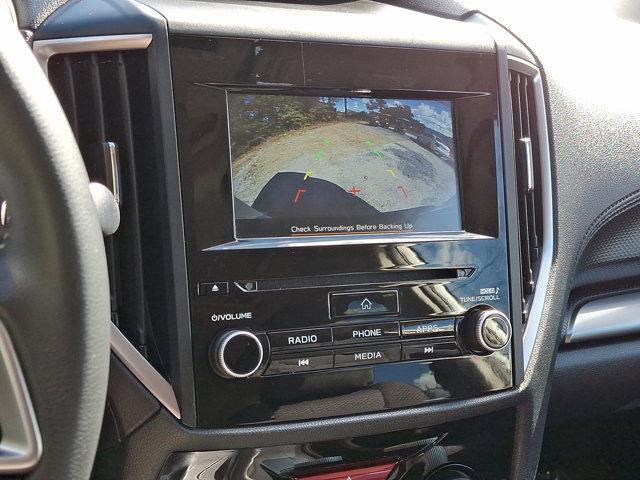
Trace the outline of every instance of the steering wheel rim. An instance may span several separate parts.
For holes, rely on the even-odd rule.
[[[108,276],[103,241],[96,211],[90,194],[88,177],[72,132],[52,89],[12,20],[0,12],[0,180],[0,201],[6,201],[7,213],[0,248],[0,319],[9,334],[29,392],[42,441],[42,451],[38,463],[26,474],[29,479],[89,479],[101,428],[108,379],[110,310]]]

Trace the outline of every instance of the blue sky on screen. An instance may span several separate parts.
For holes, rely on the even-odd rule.
[[[385,99],[388,106],[399,105],[407,105],[412,109],[413,117],[422,123],[426,126],[451,138],[453,137],[452,127],[451,101],[404,99]],[[346,98],[346,108],[351,112],[363,112],[367,111],[366,106],[367,99],[363,98]],[[345,112],[345,97],[332,97],[335,102],[335,107],[338,112]],[[252,95],[246,95],[243,100],[247,104],[252,103],[255,97]],[[320,97],[325,102],[329,97]]]
[[[427,100],[402,100],[402,104],[411,106],[414,117],[428,127],[441,133],[449,137],[453,137],[452,128],[451,102],[445,101]]]
[[[452,128],[451,102],[447,101],[429,100],[386,99],[387,105],[406,105],[411,107],[414,118],[422,123],[426,126],[449,137],[453,137]],[[347,98],[347,110],[354,112],[359,112],[366,111],[366,103],[367,99],[357,98]],[[344,99],[339,99],[336,103],[336,110],[344,112]]]

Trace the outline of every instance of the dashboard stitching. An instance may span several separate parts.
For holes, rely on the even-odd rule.
[[[615,202],[600,213],[592,222],[583,236],[580,246],[578,250],[579,253],[574,260],[573,270],[575,271],[578,262],[582,256],[588,243],[603,226],[619,215],[640,204],[640,189],[638,189]]]
[[[572,271],[575,273],[580,260],[585,252],[587,245],[602,228],[616,217],[634,207],[640,205],[640,188],[628,194],[610,205],[595,218],[590,225],[583,236],[579,247],[577,251],[578,253],[573,260]],[[567,333],[568,326],[571,320],[577,302],[574,300],[573,302],[569,301],[568,308],[566,310],[562,329],[563,335]]]

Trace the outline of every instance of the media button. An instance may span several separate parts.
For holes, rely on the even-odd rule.
[[[455,342],[449,342],[445,343],[432,343],[404,344],[402,347],[402,360],[427,360],[439,358],[444,358],[458,356],[460,355],[460,350]]]
[[[318,346],[331,344],[332,340],[331,328],[317,328],[313,329],[273,332],[268,333],[269,342],[272,348],[292,348],[310,346]]]
[[[384,323],[379,323],[363,325],[336,327],[333,328],[333,333],[334,343],[358,343],[375,341],[381,339],[395,339],[399,338],[399,327],[397,322],[388,322]]]
[[[455,318],[444,318],[446,319],[428,320],[424,320],[408,322],[402,322],[401,327],[402,338],[428,338],[448,336],[455,336],[455,326],[456,322]]]
[[[307,355],[301,354],[281,356],[274,356],[271,360],[265,374],[268,375],[298,373],[317,370],[331,369],[333,366],[333,351],[320,351]]]
[[[399,311],[398,292],[394,290],[389,291],[378,291],[351,293],[336,293],[330,294],[330,313],[332,318],[339,318],[378,315],[384,315],[397,314]]]
[[[340,367],[366,365],[393,362],[401,360],[401,347],[398,343],[393,345],[376,347],[353,349],[336,350],[334,360],[334,367]]]

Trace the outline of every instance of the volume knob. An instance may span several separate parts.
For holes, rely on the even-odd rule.
[[[215,339],[211,346],[209,354],[211,364],[218,374],[226,378],[235,379],[250,377],[259,369],[262,364],[264,356],[264,352],[262,344],[258,337],[251,332],[240,330],[231,330],[223,333]]]
[[[491,307],[475,307],[468,312],[462,324],[462,335],[468,348],[472,351],[479,354],[487,354],[500,350],[509,344],[512,333],[511,325],[508,318],[501,312]]]

